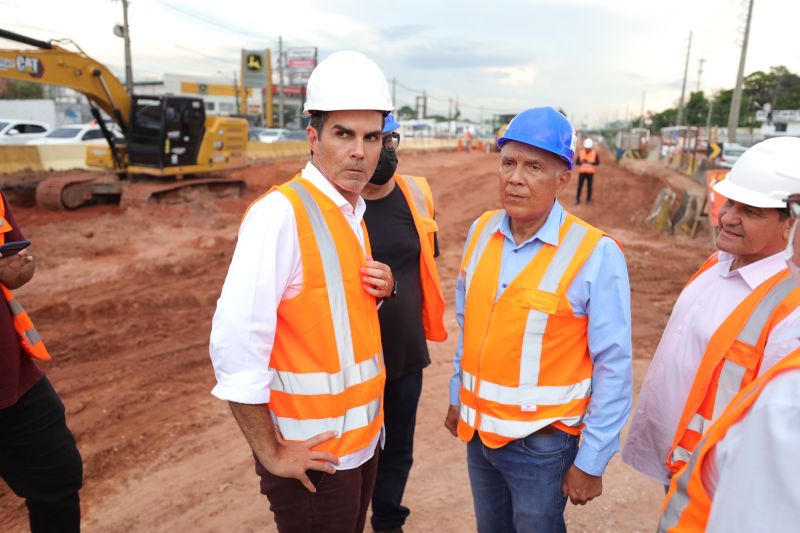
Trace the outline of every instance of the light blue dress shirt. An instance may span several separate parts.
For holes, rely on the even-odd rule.
[[[590,354],[594,365],[592,379],[592,395],[584,422],[583,438],[574,464],[583,471],[592,475],[602,475],[610,459],[619,449],[620,433],[630,413],[632,402],[632,364],[630,290],[627,269],[623,253],[612,239],[603,237],[568,289],[567,295],[574,313],[579,316],[588,316],[588,341]],[[567,214],[556,200],[543,226],[529,239],[518,245],[513,238],[508,215],[504,215],[498,230],[505,236],[497,294],[498,298],[513,280],[529,263],[545,243],[559,246],[559,230]],[[465,290],[463,277],[459,274],[456,287],[456,317],[461,330],[453,365],[455,371],[450,384],[450,405],[459,405],[460,366],[463,349],[463,333],[465,306]],[[466,241],[469,241],[475,226],[474,221]]]

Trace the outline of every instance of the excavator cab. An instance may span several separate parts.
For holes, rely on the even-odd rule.
[[[131,114],[127,136],[126,151],[130,165],[158,168],[193,165],[197,163],[199,149],[205,132],[205,112],[202,100],[198,98],[167,96],[133,96]]]

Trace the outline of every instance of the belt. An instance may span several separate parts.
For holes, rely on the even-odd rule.
[[[559,431],[561,431],[552,424],[549,425],[544,427],[533,433],[536,434],[553,434]]]

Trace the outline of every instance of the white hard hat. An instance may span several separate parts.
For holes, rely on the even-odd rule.
[[[591,138],[586,138],[583,143],[583,148],[588,150],[589,149],[593,148],[594,144]]]
[[[772,138],[761,142],[748,149],[740,156],[724,179],[716,183],[713,190],[734,201],[761,208],[786,208],[784,199],[790,195],[800,192],[800,138],[787,136]]]
[[[307,86],[307,98],[304,108],[304,113],[309,114],[313,111],[359,110],[376,110],[388,113],[394,109],[387,81],[383,73],[376,63],[359,52],[351,51],[340,51],[331,55],[319,63],[310,75]]]

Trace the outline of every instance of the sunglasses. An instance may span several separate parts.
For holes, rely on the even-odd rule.
[[[396,150],[400,143],[400,134],[396,132],[391,132],[383,136],[383,146],[384,150],[391,152]]]
[[[800,194],[795,194],[784,199],[790,212],[791,217],[795,219],[800,218]]]

